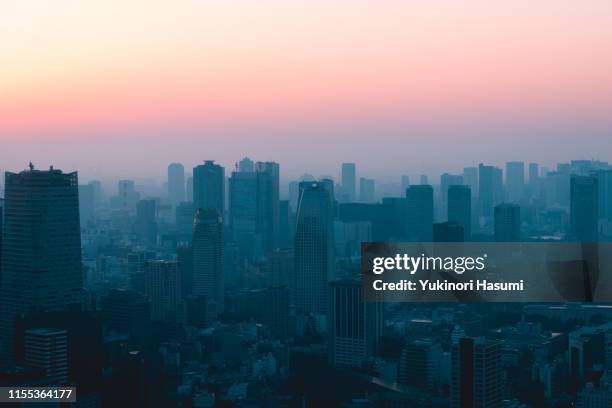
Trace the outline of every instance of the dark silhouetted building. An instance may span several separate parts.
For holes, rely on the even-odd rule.
[[[519,203],[523,197],[525,181],[525,166],[523,161],[519,161],[506,162],[506,189],[508,200],[513,203]]]
[[[448,188],[448,221],[462,226],[464,231],[464,241],[469,241],[471,238],[472,210],[471,192],[468,186],[453,185]]]
[[[597,178],[588,176],[582,176],[572,175],[570,182],[570,210],[571,226],[573,235],[576,240],[585,242],[598,240],[598,218],[599,213],[598,208],[599,201],[598,194],[598,185]]]
[[[406,190],[407,210],[407,230],[408,240],[414,242],[431,242],[433,238],[433,218],[434,214],[433,197],[433,188],[429,185],[413,185]]]
[[[375,180],[361,177],[360,180],[360,190],[359,192],[360,202],[365,203],[373,203],[376,201],[375,184]]]
[[[24,359],[27,366],[33,368],[38,368],[44,370],[45,374],[45,381],[46,385],[66,385],[68,381],[69,364],[68,361],[68,336],[66,331],[61,329],[47,328],[26,329],[25,336]]]
[[[223,271],[224,261],[223,223],[221,215],[216,210],[200,210],[195,215],[192,245],[193,257],[193,295],[198,296],[204,296],[211,306],[209,309],[212,317],[224,312],[224,275]]]
[[[2,263],[2,274],[0,278],[0,339],[3,357],[11,357],[13,349],[14,323],[16,317],[30,311],[58,311],[70,308],[80,308],[83,300],[83,267],[81,261],[81,244],[80,235],[77,173],[64,174],[61,170],[38,171],[31,165],[29,170],[18,173],[6,172],[4,228]]]
[[[424,390],[433,391],[439,385],[441,361],[442,357],[442,349],[439,343],[428,339],[415,339],[407,342],[403,348],[399,359],[397,379],[398,383]]]
[[[157,239],[157,204],[155,200],[151,199],[144,200],[138,200],[136,207],[136,227],[137,233],[140,239],[149,246],[155,246]]]
[[[462,225],[456,223],[450,222],[446,222],[442,223],[437,223],[433,224],[433,242],[464,242],[464,229]]]
[[[332,203],[332,194],[327,183],[321,182],[301,182],[300,187],[300,196],[298,206],[294,251],[295,261],[295,305],[298,312],[324,314],[327,309],[327,303],[328,281],[333,278],[335,266]]]
[[[493,166],[489,166],[480,164],[478,177],[479,183],[478,193],[479,195],[479,202],[480,216],[487,218],[491,218],[493,215],[493,209],[495,206],[503,201],[503,189],[502,170]]]
[[[503,203],[496,206],[494,210],[494,236],[496,242],[516,242],[520,241],[521,235],[521,228],[520,205]]]
[[[182,305],[181,300],[181,275],[177,261],[155,260],[146,262],[144,271],[145,275],[145,294],[149,298],[151,306],[151,319],[154,321],[179,322]]]
[[[225,173],[223,167],[214,163],[212,160],[207,160],[204,164],[194,167],[193,172],[193,199],[195,210],[201,209],[205,210],[210,209],[216,210],[222,216],[224,212],[225,180]]]
[[[351,202],[355,201],[356,197],[356,167],[355,163],[342,163],[341,168],[341,183],[342,191],[340,197],[340,202]]]

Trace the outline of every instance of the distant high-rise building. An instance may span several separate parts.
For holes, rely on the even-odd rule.
[[[327,302],[328,280],[334,279],[335,271],[332,195],[327,184],[320,182],[301,182],[300,187],[300,195],[297,212],[297,218],[294,249],[295,261],[295,305],[298,312],[324,314],[327,309]]]
[[[496,242],[518,242],[521,238],[521,230],[520,207],[519,205],[506,203],[503,203],[496,206],[494,210],[494,234]]]
[[[456,223],[450,222],[445,222],[441,223],[437,223],[433,224],[433,242],[464,242],[464,229],[462,225]]]
[[[420,184],[422,185],[426,185],[430,184],[428,182],[428,176],[426,175],[421,175],[420,178]]]
[[[208,160],[202,165],[195,166],[193,170],[193,199],[195,210],[201,209],[206,210],[211,209],[216,210],[221,216],[224,212],[225,184],[225,175],[224,168],[216,163],[212,160]]]
[[[184,166],[179,163],[172,163],[168,166],[167,177],[168,199],[173,206],[175,206],[181,202],[185,200],[185,173]]]
[[[229,220],[232,237],[239,247],[244,258],[253,258],[261,252],[261,237],[258,233],[257,223],[258,219],[258,174],[254,172],[233,172],[230,178],[229,185]]]
[[[433,238],[433,216],[434,212],[433,201],[433,188],[429,185],[413,185],[406,190],[407,222],[407,230],[408,240],[414,242],[431,242]]]
[[[279,249],[269,252],[267,255],[267,265],[268,277],[267,281],[269,286],[287,286],[293,293],[294,289],[294,254],[292,249]]]
[[[77,173],[65,174],[60,170],[39,171],[30,166],[30,170],[17,173],[6,172],[4,219],[4,237],[2,245],[2,273],[0,277],[0,338],[1,348],[0,357],[12,357],[14,322],[16,317],[31,310],[56,311],[80,307],[83,300],[83,268],[81,260],[81,242],[80,235]]]
[[[479,184],[478,175],[479,169],[476,167],[465,167],[463,170],[463,174],[464,184],[470,188],[472,196],[474,197],[478,195],[478,188]]]
[[[69,369],[68,354],[68,336],[66,330],[50,328],[38,328],[26,330],[25,335],[24,357],[25,363],[28,367],[45,370],[45,385],[66,385],[68,382]]]
[[[537,184],[539,180],[539,167],[538,163],[532,162],[533,163],[529,163],[528,172],[529,176],[529,180],[528,181],[529,185],[533,186]]]
[[[331,282],[329,286],[328,339],[328,347],[329,363],[336,367],[361,368],[366,361],[372,358],[377,350],[383,331],[383,308],[380,302],[364,301],[362,297],[362,286],[359,281],[349,280]]]
[[[136,229],[139,237],[149,246],[154,246],[157,241],[157,223],[156,219],[157,213],[157,204],[155,200],[151,199],[144,200],[138,200],[136,207]]]
[[[356,167],[355,163],[342,163],[341,170],[341,185],[342,189],[340,197],[340,202],[351,202],[355,201],[356,197]]]
[[[598,207],[599,203],[598,188],[598,182],[597,177],[572,175],[570,182],[570,213],[572,233],[578,241],[588,242],[597,241],[598,237],[598,224],[599,212]]]
[[[181,302],[181,275],[177,261],[155,260],[145,262],[145,293],[150,300],[151,304],[151,319],[154,321],[179,322],[180,318]]]
[[[94,200],[94,211],[97,211],[100,207],[101,206],[104,199],[104,193],[103,189],[102,184],[99,180],[93,180],[88,183],[88,185],[90,185],[93,190]]]
[[[372,203],[376,201],[375,190],[375,180],[361,177],[360,180],[360,190],[359,192],[360,202],[367,203]]]
[[[486,408],[502,406],[503,386],[503,372],[500,348],[500,343],[486,340],[482,337],[474,338],[463,337],[457,343],[452,345],[451,358],[452,364],[451,401],[450,408]]]
[[[461,225],[463,227],[464,235],[464,241],[469,241],[471,238],[471,228],[472,218],[471,211],[472,207],[470,187],[466,186],[453,185],[448,188],[448,221]]]
[[[506,162],[506,189],[509,201],[515,203],[519,203],[523,198],[525,179],[525,169],[524,162],[520,161]]]
[[[281,200],[279,203],[279,248],[293,248],[293,243],[294,219],[289,200]]]
[[[255,170],[255,165],[253,161],[249,158],[248,157],[244,157],[239,163],[238,167],[238,171],[241,172],[245,173],[254,172]]]
[[[215,316],[224,311],[224,279],[223,268],[224,262],[223,223],[222,218],[218,212],[214,210],[200,210],[195,215],[192,245],[193,257],[193,294],[196,296],[205,296],[211,307],[211,316]]]
[[[176,206],[175,211],[175,220],[177,229],[180,234],[187,235],[191,238],[192,231],[193,227],[193,222],[195,213],[195,209],[193,203],[189,202],[181,202]]]
[[[450,186],[460,186],[464,184],[463,175],[456,175],[445,173],[440,176],[440,189],[442,204],[446,205],[448,198],[448,190]]]
[[[94,186],[90,184],[85,185],[79,185],[78,189],[79,195],[79,207],[80,221],[81,227],[86,226],[88,222],[92,220],[94,216],[95,201],[94,190]]]
[[[479,186],[478,190],[479,194],[480,212],[480,216],[490,218],[493,216],[493,209],[495,206],[503,201],[503,193],[502,170],[496,167],[479,164]]]
[[[432,391],[439,385],[441,361],[442,357],[442,349],[439,343],[428,339],[419,339],[408,341],[402,350],[398,364],[398,373],[397,377],[398,383],[423,390]]]
[[[257,182],[257,232],[261,235],[263,248],[266,252],[277,248],[279,244],[279,167],[278,163],[272,162],[256,162]]]
[[[133,180],[120,180],[118,183],[118,203],[119,209],[132,213],[135,212],[136,204],[140,197],[139,193],[136,192],[135,188],[135,184]]]

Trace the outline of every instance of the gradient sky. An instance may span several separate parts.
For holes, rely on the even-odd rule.
[[[259,160],[278,160],[287,174],[337,174],[338,162],[355,161],[368,174],[435,172],[440,169],[453,170],[481,161],[496,162],[519,159],[551,163],[572,158],[612,159],[612,8],[610,0],[420,1],[255,1],[57,0],[51,1],[9,0],[2,3],[0,29],[0,169],[23,169],[28,161],[82,171],[83,177],[162,176],[168,162],[181,161],[188,167],[211,157],[228,166],[245,154]]]

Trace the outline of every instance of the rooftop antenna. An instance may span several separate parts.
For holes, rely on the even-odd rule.
[[[30,171],[33,171],[34,170],[34,166],[32,162],[30,161],[28,166]]]

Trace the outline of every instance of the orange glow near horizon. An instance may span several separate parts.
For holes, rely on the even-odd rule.
[[[0,23],[0,138],[19,137],[49,128],[67,130],[100,126],[174,123],[184,121],[200,123],[318,119],[327,117],[360,118],[381,114],[444,117],[451,115],[476,117],[508,112],[578,116],[612,110],[612,5],[610,1],[539,1],[493,2],[481,0],[400,2],[348,1],[329,2],[245,1],[228,2],[108,1],[85,2],[73,0],[42,2],[26,0],[3,5]]]

